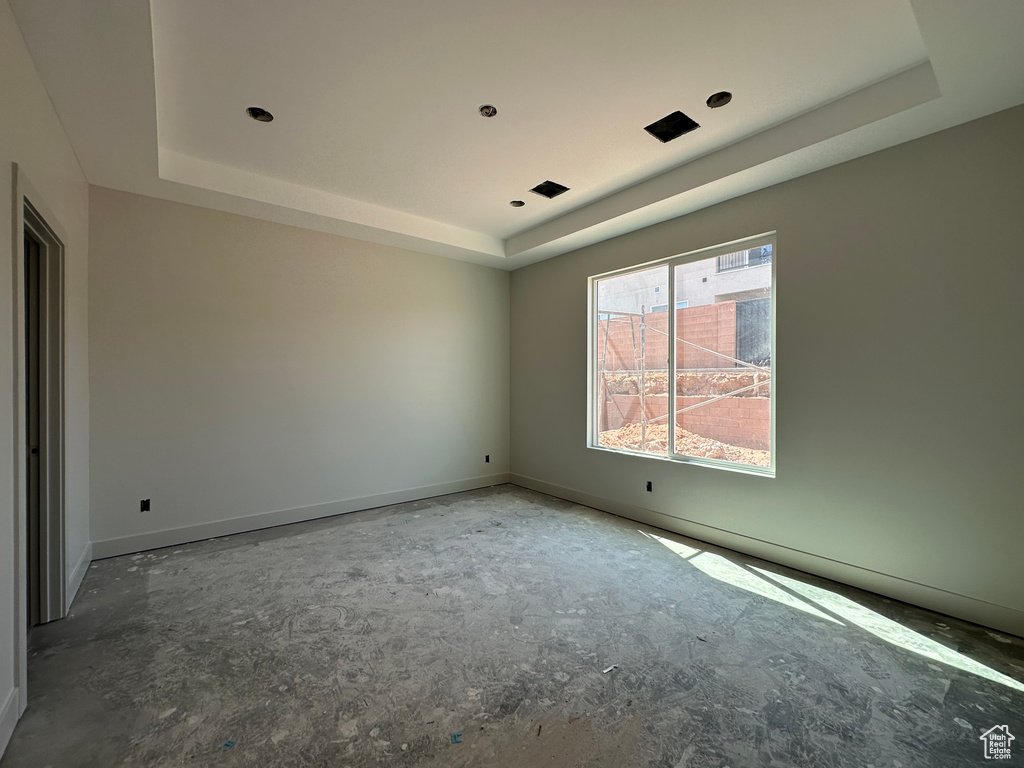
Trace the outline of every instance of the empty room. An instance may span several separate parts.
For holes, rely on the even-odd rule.
[[[488,0],[0,0],[0,241],[9,259],[0,286],[0,768],[244,767],[889,768],[1024,765],[1024,299],[1024,5],[1018,0],[495,2]]]

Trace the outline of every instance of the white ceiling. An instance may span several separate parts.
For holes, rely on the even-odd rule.
[[[296,0],[258,3],[244,0],[10,0],[32,55],[91,183],[507,268],[538,260],[1024,102],[1024,3],[1019,0],[730,0],[635,0],[627,6],[617,0],[431,0]],[[642,126],[678,109],[696,119],[701,128],[666,145],[648,136]],[[548,178],[571,189],[550,202],[527,191]],[[703,101],[718,89],[734,92],[732,105],[711,111]],[[245,116],[249,105],[268,108],[277,118],[267,125]],[[482,119],[476,110],[486,102],[499,108],[496,118]]]

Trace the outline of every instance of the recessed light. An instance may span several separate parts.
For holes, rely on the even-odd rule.
[[[488,104],[484,104],[479,107],[479,112],[481,116],[489,118],[496,116],[498,110],[492,105]]]
[[[513,200],[509,203],[512,207],[519,208],[525,206],[525,202],[521,200]]]
[[[729,104],[732,98],[732,94],[727,91],[721,91],[711,95],[707,100],[706,103],[709,108],[715,109]]]
[[[676,111],[649,125],[643,129],[664,143],[668,142],[701,126],[681,111]]]
[[[250,107],[245,110],[249,116],[256,121],[268,123],[274,120],[274,116],[267,110],[260,107]]]
[[[550,199],[555,197],[569,190],[569,188],[561,184],[548,180],[531,189],[530,191]]]

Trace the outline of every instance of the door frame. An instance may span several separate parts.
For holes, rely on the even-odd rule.
[[[65,477],[66,472],[65,351],[65,256],[66,232],[18,164],[12,163],[13,186],[12,301],[13,308],[14,430],[13,434],[15,530],[15,660],[19,693],[19,716],[27,706],[27,588],[27,422],[25,410],[26,367],[25,274],[24,241],[26,229],[40,242],[41,319],[40,326],[41,349],[46,359],[46,382],[40,408],[44,412],[45,446],[41,451],[40,539],[43,555],[40,570],[40,622],[63,618],[67,612]]]

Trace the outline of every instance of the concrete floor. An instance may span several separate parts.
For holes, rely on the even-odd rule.
[[[1016,756],[1000,765],[1024,764],[1024,641],[512,486],[502,486],[92,563],[69,618],[34,630],[29,665],[30,704],[1,763],[2,768],[86,766],[448,766],[540,766],[700,768],[706,766],[963,766],[985,764],[981,733],[1003,723],[1018,736]]]

